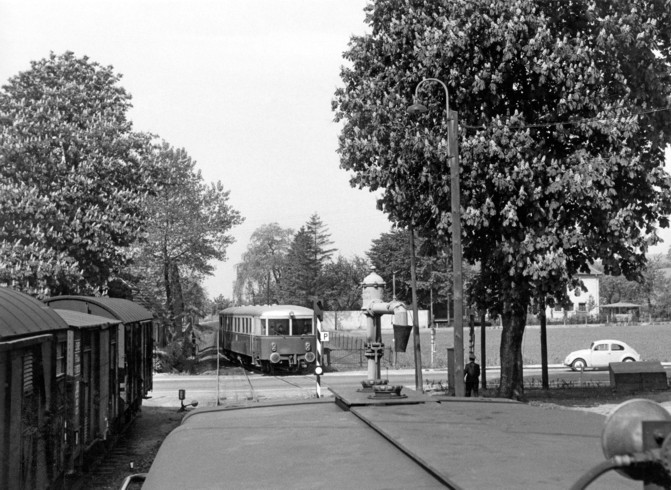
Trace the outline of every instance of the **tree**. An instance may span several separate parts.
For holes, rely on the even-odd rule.
[[[367,254],[370,261],[380,276],[385,280],[387,289],[392,294],[394,289],[393,281],[395,277],[396,299],[410,305],[412,300],[411,293],[410,261],[411,257],[410,237],[408,230],[395,230],[389,233],[383,233],[379,238],[374,239],[371,247]],[[430,290],[434,285],[433,271],[446,271],[446,265],[444,260],[425,257],[417,253],[417,264],[418,308],[427,308],[430,303]],[[424,241],[419,238],[417,248],[421,249]],[[442,277],[444,284],[448,278]]]
[[[321,269],[318,259],[319,250],[315,246],[314,238],[311,232],[303,225],[294,236],[287,255],[279,301],[283,303],[311,307],[314,296],[319,296],[318,285]]]
[[[212,315],[216,318],[218,318],[218,313],[223,310],[231,306],[232,306],[232,301],[222,295],[220,295],[209,301],[209,311],[210,315]]]
[[[243,217],[229,205],[229,193],[220,182],[208,185],[203,180],[202,175],[184,149],[176,149],[164,142],[154,148],[155,161],[161,172],[161,191],[147,201],[146,210],[149,220],[145,240],[137,254],[136,275],[143,278],[143,290],[153,290],[155,295],[164,300],[166,318],[178,336],[181,332],[180,320],[188,310],[204,310],[204,293],[198,286],[203,276],[213,274],[212,260],[225,260],[227,247],[234,241],[229,232],[232,227],[242,223]]]
[[[130,245],[143,233],[145,221],[144,202],[147,193],[154,190],[153,167],[147,157],[150,137],[133,132],[127,113],[131,106],[130,95],[119,85],[120,77],[111,67],[103,67],[85,57],[79,59],[70,51],[31,63],[30,69],[12,77],[0,92],[0,262],[0,282],[10,283],[19,289],[36,294],[97,293],[130,261]]]
[[[242,262],[237,265],[237,275],[234,287],[234,297],[238,303],[250,302],[255,303],[263,301],[269,304],[277,297],[281,286],[282,276],[286,258],[292,238],[293,230],[281,227],[276,223],[271,223],[257,228],[252,235],[246,251],[242,257]]]
[[[416,238],[417,295],[419,308],[436,308],[433,312],[435,316],[447,318],[449,313],[447,306],[451,299],[452,291],[451,256],[432,246],[430,239]],[[412,300],[410,271],[411,251],[409,230],[395,230],[389,233],[384,233],[378,238],[374,240],[370,249],[367,253],[369,260],[379,274],[385,279],[390,299],[394,288],[393,281],[395,275],[396,281],[396,298],[410,306]],[[466,266],[463,271],[464,282],[469,283],[475,275],[475,268]]]
[[[328,308],[334,310],[356,310],[361,308],[362,297],[361,284],[365,278],[369,273],[370,268],[367,262],[364,258],[356,256],[349,260],[339,255],[335,261],[327,263],[323,268],[320,279],[320,297]]]
[[[671,140],[671,115],[667,107],[671,89],[669,20],[671,15],[669,4],[636,0],[631,2],[507,0],[480,3],[469,1],[378,0],[366,9],[371,33],[353,38],[344,57],[352,63],[340,73],[344,86],[337,90],[333,104],[337,121],[344,122],[339,144],[342,168],[353,173],[352,185],[383,191],[377,205],[401,227],[411,226],[435,244],[451,239],[450,195],[445,94],[440,84],[425,84],[420,97],[429,110],[418,118],[406,113],[419,81],[433,76],[445,82],[449,92],[449,107],[457,111],[464,260],[482,265],[478,278],[496,300],[489,312],[502,315],[500,396],[523,398],[522,342],[527,311],[532,300],[544,298],[550,306],[565,299],[566,289],[578,271],[587,272],[589,264],[600,258],[607,274],[623,274],[631,279],[640,277],[648,245],[657,243],[656,226],[667,227],[671,204],[670,179],[663,169],[665,148]]]
[[[328,228],[322,221],[318,214],[311,215],[305,226],[313,239],[315,254],[315,259],[320,265],[322,267],[330,260],[332,255],[338,249],[332,248],[327,248],[334,243],[330,239],[330,233],[328,233]]]

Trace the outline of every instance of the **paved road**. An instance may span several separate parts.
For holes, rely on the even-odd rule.
[[[196,399],[200,406],[215,406],[219,398],[219,404],[230,404],[279,399],[315,398],[317,391],[316,377],[312,375],[300,375],[270,376],[257,373],[245,373],[239,368],[222,369],[222,375],[201,375],[195,376],[183,375],[155,374],[150,398],[143,403],[147,406],[171,406],[180,407],[177,390],[186,389],[186,404]],[[574,372],[567,368],[556,366],[549,370],[550,384],[569,383],[573,386],[604,384],[609,384],[609,371],[596,371]],[[327,373],[321,377],[321,396],[330,396],[329,388],[336,390],[358,388],[367,377],[366,372]],[[382,377],[389,380],[389,384],[415,389],[414,370],[399,370],[397,371],[383,371]],[[424,370],[423,375],[425,387],[436,386],[440,383],[445,385],[447,376],[445,370]],[[532,379],[540,385],[541,379],[541,369],[536,367],[526,367],[525,378],[529,384]],[[487,372],[488,385],[492,387],[497,385],[500,374],[499,369],[489,368]],[[665,366],[668,371],[671,366]]]

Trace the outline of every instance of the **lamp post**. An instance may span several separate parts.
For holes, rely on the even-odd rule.
[[[460,188],[457,132],[458,124],[458,115],[456,111],[451,111],[449,107],[449,94],[447,86],[441,80],[434,78],[425,78],[416,86],[413,104],[407,109],[410,114],[426,113],[427,107],[419,103],[419,90],[425,83],[434,82],[440,84],[444,90],[446,98],[445,107],[445,115],[448,127],[448,157],[450,166],[451,182],[452,245],[453,265],[453,306],[454,320],[455,382],[455,396],[465,396],[464,375],[463,318],[463,288],[462,265],[461,230],[460,215]]]

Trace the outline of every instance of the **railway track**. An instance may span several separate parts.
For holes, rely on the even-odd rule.
[[[220,394],[221,403],[257,402],[278,399],[308,399],[316,396],[316,386],[314,377],[309,375],[272,375],[264,374],[259,370],[241,364],[234,367],[234,373],[224,377]]]

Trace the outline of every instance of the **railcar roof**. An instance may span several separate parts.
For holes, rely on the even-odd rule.
[[[600,440],[604,417],[593,413],[537,407],[511,401],[422,395],[409,391],[408,398],[399,401],[371,400],[369,394],[352,390],[345,393],[336,392],[337,403],[323,399],[289,403],[259,403],[247,407],[198,409],[186,415],[181,425],[164,440],[143,486],[144,490],[171,488],[291,488],[299,489],[332,488],[399,489],[416,488],[531,488],[545,490],[570,487],[589,469],[603,461]],[[591,484],[589,488],[610,490],[631,488],[631,481],[611,471]]]
[[[69,310],[65,310],[55,309],[56,313],[71,327],[78,328],[85,328],[102,327],[121,324],[121,320],[112,319],[100,316]]]
[[[25,294],[6,287],[0,287],[0,340],[4,340],[38,333],[42,333],[54,330],[67,329],[68,325],[55,311],[37,299]]]
[[[53,308],[73,310],[88,313],[87,304],[95,305],[101,308],[105,314],[100,316],[105,316],[109,318],[117,319],[124,323],[140,322],[154,319],[152,313],[147,309],[132,301],[121,298],[74,296],[67,295],[49,298],[44,301]]]
[[[246,306],[231,307],[223,310],[219,313],[226,314],[272,317],[274,315],[283,316],[288,316],[292,311],[295,316],[313,316],[313,310],[308,308],[296,305],[248,305]]]

